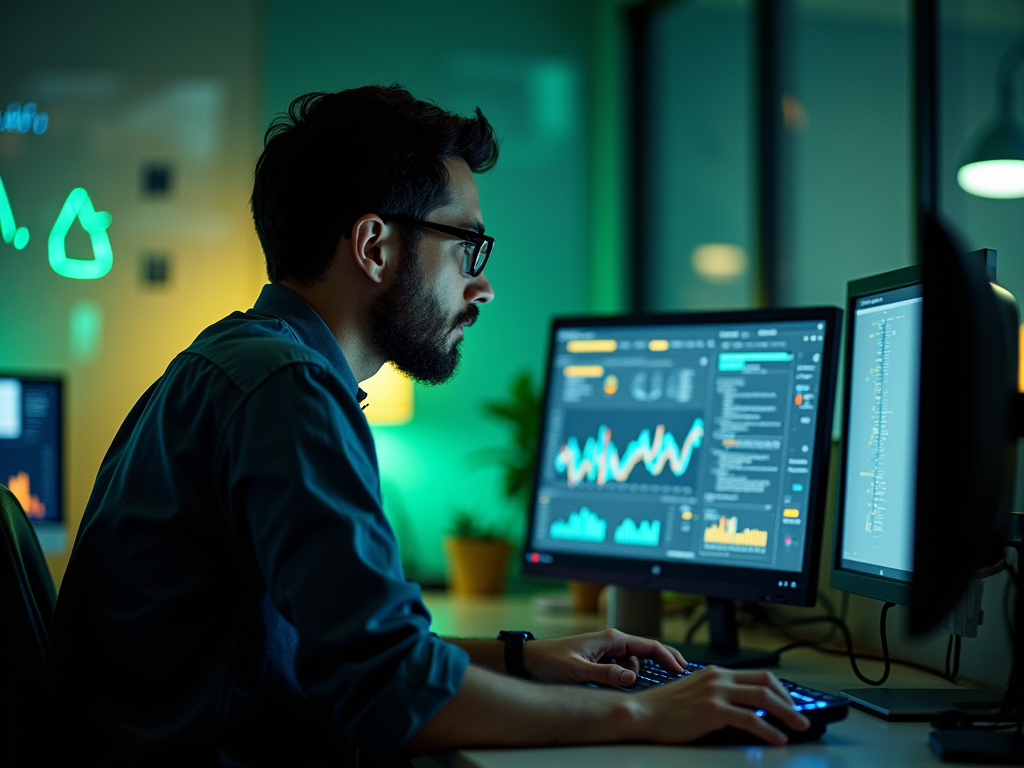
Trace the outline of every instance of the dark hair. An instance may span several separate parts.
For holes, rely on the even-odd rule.
[[[461,156],[475,173],[491,169],[497,160],[499,146],[492,127],[477,107],[475,117],[465,118],[413,97],[405,88],[395,85],[388,87],[369,86],[333,93],[310,93],[293,100],[286,114],[276,117],[266,132],[263,151],[257,163],[251,205],[256,230],[266,257],[268,278],[273,282],[289,280],[308,285],[325,274],[341,237],[348,236],[356,220],[367,213],[423,218],[429,211],[448,203],[449,175],[444,160]]]

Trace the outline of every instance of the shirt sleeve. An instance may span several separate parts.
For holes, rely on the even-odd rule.
[[[349,743],[385,755],[395,754],[456,693],[469,661],[466,652],[430,633],[430,618],[417,585],[404,580],[394,535],[382,512],[372,436],[354,396],[333,376],[315,364],[295,364],[277,371],[252,392],[230,420],[219,453],[231,526],[238,537],[249,539],[271,601],[298,634],[295,675],[304,694],[323,700]]]

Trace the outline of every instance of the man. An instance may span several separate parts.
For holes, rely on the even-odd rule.
[[[98,763],[270,765],[334,764],[463,746],[642,741],[683,742],[730,723],[782,744],[783,736],[752,711],[765,708],[796,729],[806,723],[769,673],[712,671],[635,696],[574,686],[544,686],[509,676],[500,641],[443,640],[434,635],[418,587],[404,580],[393,535],[383,516],[372,436],[361,412],[359,382],[390,361],[418,380],[439,384],[454,375],[462,336],[494,293],[483,271],[493,243],[484,230],[473,174],[493,167],[499,148],[483,114],[464,119],[417,100],[402,88],[369,88],[300,97],[270,129],[256,171],[252,208],[271,280],[250,312],[233,314],[204,331],[134,406],[102,463],[61,590],[53,626],[55,657],[79,756]],[[580,637],[525,642],[519,672],[544,683],[632,683],[639,657],[652,657],[676,672],[683,658],[658,643],[609,631]]]

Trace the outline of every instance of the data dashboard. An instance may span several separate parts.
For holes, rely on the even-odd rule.
[[[540,464],[530,539],[531,557],[541,559],[559,553],[799,572],[803,565],[825,342],[824,322],[798,320],[744,323],[641,325],[557,328],[554,336],[540,449]]]

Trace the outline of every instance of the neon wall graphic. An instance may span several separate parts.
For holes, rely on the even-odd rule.
[[[652,476],[660,476],[667,466],[675,477],[681,477],[688,469],[694,452],[701,444],[705,432],[703,419],[695,418],[681,446],[672,432],[668,432],[663,424],[656,425],[653,438],[649,429],[643,429],[635,440],[630,441],[621,455],[612,439],[611,431],[605,424],[599,427],[597,437],[588,437],[581,451],[577,437],[570,437],[555,457],[555,468],[560,473],[565,473],[569,487],[575,487],[585,479],[602,486],[609,482],[625,482],[636,467],[641,463]]]
[[[29,231],[24,227],[17,227],[7,193],[1,178],[0,180],[0,232],[5,243],[12,244],[18,250],[24,249],[29,240]]]
[[[112,218],[110,212],[96,211],[88,193],[84,188],[78,187],[70,192],[50,232],[48,240],[48,257],[51,268],[59,275],[73,279],[98,279],[108,274],[113,265],[113,253],[107,230],[111,224]],[[5,242],[22,251],[28,243],[30,235],[27,227],[17,227],[7,191],[0,178],[0,234]],[[76,219],[89,235],[93,252],[93,259],[69,258],[66,252],[66,238]]]
[[[71,191],[50,233],[48,242],[49,262],[52,268],[57,274],[74,279],[98,279],[107,274],[113,265],[113,256],[110,241],[105,229],[110,226],[112,218],[108,212],[96,212],[86,189],[79,187]],[[90,237],[94,255],[93,260],[73,259],[68,258],[65,248],[66,237],[76,217]]]
[[[44,112],[39,112],[36,103],[30,102],[23,104],[19,102],[11,102],[4,112],[0,112],[0,130],[12,133],[27,133],[31,132],[38,135],[45,133],[48,127],[49,119],[48,114]]]

